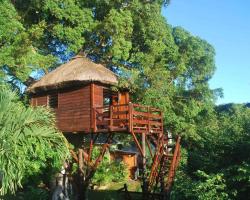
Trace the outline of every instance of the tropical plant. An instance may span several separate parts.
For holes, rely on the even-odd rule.
[[[64,137],[54,126],[54,116],[47,109],[40,107],[37,108],[27,107],[20,101],[15,93],[9,90],[6,86],[0,85],[0,170],[1,174],[0,187],[0,195],[4,195],[8,193],[13,193],[32,177],[42,172],[45,168],[49,168],[51,170],[56,170],[62,166],[62,162],[67,158],[68,153],[66,141]]]

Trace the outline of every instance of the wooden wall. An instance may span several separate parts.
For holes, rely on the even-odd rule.
[[[95,107],[102,107],[103,105],[103,86],[99,84],[96,84],[92,83],[91,86],[92,101],[92,105],[90,106]]]
[[[84,132],[88,133],[91,131],[92,113],[92,107],[103,107],[103,86],[100,84],[91,83],[91,84],[76,88],[72,88],[65,90],[51,91],[41,95],[37,94],[32,96],[30,101],[31,105],[36,106],[48,106],[49,95],[58,93],[58,108],[52,109],[55,111],[56,119],[56,124],[60,131],[65,132]]]
[[[47,99],[47,95],[38,95],[40,96],[32,97],[30,102],[32,106],[47,106],[48,100]]]
[[[58,94],[58,107],[59,108],[55,109],[58,128],[63,132],[89,132],[90,130],[90,118],[91,114],[90,101],[90,85],[87,85],[83,87],[78,89],[73,89],[65,91],[60,91]]]

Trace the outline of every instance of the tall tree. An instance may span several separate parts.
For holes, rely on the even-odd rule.
[[[185,133],[185,138],[194,139],[198,138],[195,118],[213,102],[214,95],[207,82],[212,76],[215,69],[214,58],[215,52],[212,46],[202,39],[193,36],[182,28],[172,28],[161,14],[162,6],[169,1],[155,1],[133,0],[124,2],[120,0],[105,1],[55,0],[29,1],[16,0],[13,4],[25,30],[33,33],[39,30],[36,37],[31,37],[32,45],[39,53],[46,56],[52,55],[61,57],[70,52],[76,53],[81,51],[97,62],[103,63],[120,76],[120,86],[130,88],[134,99],[138,102],[158,107],[164,110],[165,122],[171,132]],[[53,65],[48,63],[40,67],[46,70]]]

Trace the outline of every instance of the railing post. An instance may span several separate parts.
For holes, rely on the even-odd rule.
[[[131,103],[129,103],[129,132],[132,132],[133,130],[133,104]]]
[[[110,128],[109,126],[111,132],[112,130],[113,132],[113,107],[111,104],[110,109]]]
[[[96,132],[97,129],[96,124],[96,112],[95,108],[92,108],[92,121],[93,125],[92,123],[93,128],[92,126],[93,132]]]
[[[164,135],[164,122],[163,122],[163,112],[162,111],[160,111],[160,115],[161,115],[161,135]],[[168,135],[167,135],[167,139],[168,139]],[[167,134],[168,134],[168,133]],[[168,141],[167,142],[168,142]]]
[[[147,116],[148,120],[147,118],[148,124],[148,135],[150,132],[150,122],[149,117],[150,119],[150,112],[149,114],[150,108],[151,107],[147,106]]]

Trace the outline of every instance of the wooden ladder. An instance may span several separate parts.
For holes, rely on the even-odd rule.
[[[169,139],[166,135],[161,137],[157,144],[155,153],[151,169],[150,174],[148,178],[148,192],[154,192],[152,193],[160,192],[165,195],[168,195],[170,192],[174,181],[174,177],[179,163],[180,157],[180,136],[178,136],[175,144],[168,143],[170,138]],[[160,187],[160,191],[156,191],[159,190]]]

